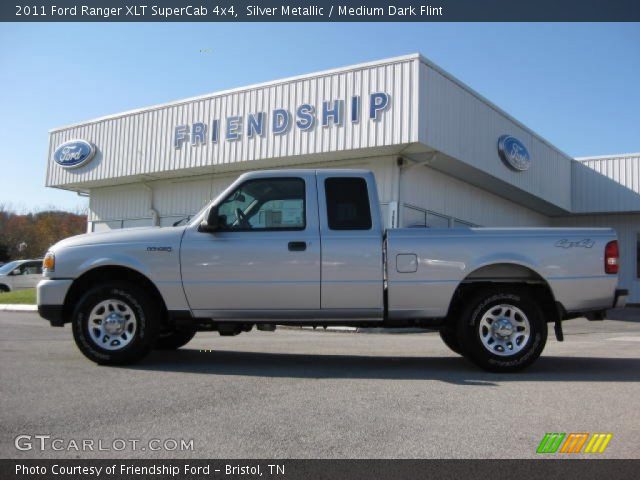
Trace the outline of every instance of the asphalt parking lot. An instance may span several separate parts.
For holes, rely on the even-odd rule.
[[[337,333],[283,329],[273,333],[256,331],[230,338],[202,332],[188,345],[177,352],[155,353],[138,366],[122,368],[98,367],[84,358],[74,345],[69,327],[53,328],[34,314],[0,312],[0,379],[1,383],[0,450],[1,458],[112,458],[116,457],[287,458],[532,458],[545,432],[612,432],[613,438],[602,458],[640,458],[640,315],[627,315],[624,321],[589,322],[577,320],[565,323],[565,343],[550,338],[542,358],[526,372],[509,375],[487,374],[448,351],[436,333],[389,334]],[[155,451],[113,450],[113,439],[138,439],[137,449],[154,439],[193,439],[192,451]],[[62,451],[17,450],[13,442],[18,435],[48,435],[61,440]],[[112,450],[78,452],[69,443],[90,438]]]

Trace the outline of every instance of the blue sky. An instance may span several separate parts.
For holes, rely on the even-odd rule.
[[[73,193],[44,188],[48,129],[126,110],[254,83],[419,51],[572,156],[581,156],[640,151],[640,24],[284,24],[95,24],[3,24],[0,28],[0,158],[0,203],[10,203],[19,210],[39,209],[50,206],[75,210],[87,202]]]

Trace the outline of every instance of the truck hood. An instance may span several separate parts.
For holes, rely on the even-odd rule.
[[[57,250],[61,248],[66,248],[93,245],[102,245],[124,243],[135,243],[147,241],[151,242],[166,241],[178,241],[183,232],[185,227],[139,227],[137,228],[132,228],[112,230],[104,232],[83,234],[67,238],[52,246],[51,250]]]

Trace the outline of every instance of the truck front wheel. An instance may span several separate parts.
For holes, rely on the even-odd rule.
[[[77,346],[86,357],[100,365],[122,365],[135,363],[144,357],[150,350],[157,336],[159,313],[150,296],[141,288],[129,282],[111,282],[91,288],[79,301],[73,314],[72,323],[73,334]]]
[[[532,364],[540,355],[546,343],[547,335],[547,326],[540,309],[530,295],[525,290],[515,289],[489,289],[483,290],[474,296],[463,311],[458,323],[457,336],[461,350],[467,358],[485,370],[496,372],[511,372],[520,370]]]
[[[446,345],[448,347],[455,353],[462,354],[457,336],[456,330],[450,326],[446,325],[440,328],[439,333],[441,338]]]

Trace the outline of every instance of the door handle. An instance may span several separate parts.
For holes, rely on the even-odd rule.
[[[293,241],[288,243],[288,250],[291,251],[305,251],[307,246],[306,242],[302,241]]]

